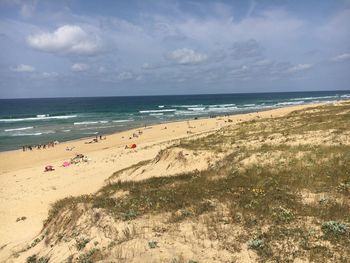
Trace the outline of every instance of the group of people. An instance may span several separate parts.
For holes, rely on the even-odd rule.
[[[133,133],[132,138],[137,138],[144,133],[140,130],[138,130],[138,135],[137,133]],[[131,139],[131,138],[132,137],[128,138]]]
[[[37,150],[51,148],[51,147],[53,148],[56,144],[60,143],[57,141],[53,141],[48,143],[43,144],[31,145],[26,145],[22,146],[23,153],[24,152],[28,150],[31,151],[35,149],[39,149]]]
[[[96,137],[90,141],[89,142],[85,142],[85,144],[97,143],[99,140],[105,140],[108,138],[106,136],[98,135],[96,135]]]
[[[134,139],[132,138],[137,138],[143,134],[144,133],[140,130],[138,130],[137,133],[133,133],[132,136],[129,137],[129,140]],[[125,146],[125,149],[134,149],[138,146],[134,143],[130,144],[129,144]],[[121,137],[124,138],[124,136]]]

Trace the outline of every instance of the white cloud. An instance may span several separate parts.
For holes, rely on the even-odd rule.
[[[42,72],[41,75],[42,78],[53,78],[58,76],[58,73],[54,72]]]
[[[35,68],[29,65],[21,64],[17,66],[16,67],[11,69],[12,71],[17,72],[27,73],[34,72],[35,70]]]
[[[350,53],[345,53],[340,55],[339,55],[332,58],[332,60],[338,62],[342,62],[348,60],[350,60]]]
[[[209,57],[205,54],[202,54],[194,51],[194,50],[186,48],[181,48],[183,49],[177,49],[171,52],[168,57],[176,62],[176,63],[181,64],[197,64],[205,61]]]
[[[47,52],[70,53],[72,54],[87,55],[95,54],[101,47],[101,42],[98,36],[92,34],[84,31],[80,26],[69,25],[65,25],[60,27],[55,31],[51,33],[42,33],[31,35],[27,37],[27,43],[32,47],[39,50]]]
[[[299,64],[297,65],[296,65],[292,67],[290,67],[287,71],[287,72],[292,73],[303,71],[311,68],[313,66],[310,64]]]
[[[77,72],[81,72],[85,71],[89,69],[89,66],[87,64],[79,63],[75,63],[77,64],[73,64],[71,68],[72,71]]]
[[[134,74],[132,72],[128,71],[122,71],[124,72],[120,72],[117,76],[118,80],[130,80],[134,78]]]
[[[151,64],[147,63],[144,63],[142,66],[143,69],[152,69],[153,68]]]
[[[58,77],[60,75],[56,72],[38,72],[36,71],[35,73],[30,75],[31,78],[37,80],[43,80],[54,79]]]

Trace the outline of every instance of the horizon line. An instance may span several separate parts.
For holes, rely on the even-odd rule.
[[[16,98],[12,97],[6,98],[0,98],[0,100],[5,100],[26,99],[54,99],[75,98],[102,98],[123,97],[155,97],[176,96],[188,96],[209,95],[224,95],[245,94],[258,94],[279,93],[296,93],[317,92],[344,92],[349,91],[350,93],[350,90],[305,90],[303,91],[282,91],[260,92],[244,92],[222,93],[197,93],[187,94],[169,94],[147,95],[118,95],[96,96],[78,96],[80,97],[74,96],[52,97],[22,97]]]

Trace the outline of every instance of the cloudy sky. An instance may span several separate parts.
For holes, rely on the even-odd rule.
[[[313,0],[306,1],[284,0],[209,1],[201,0],[176,1],[156,0],[101,1],[83,0],[50,1],[30,0],[0,0],[0,98],[87,96],[222,93],[318,90],[350,90],[350,0]]]

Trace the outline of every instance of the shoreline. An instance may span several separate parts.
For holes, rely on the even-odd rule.
[[[331,103],[338,103],[347,100],[336,100],[332,101],[313,103],[307,103],[295,105],[287,105],[280,107],[275,107],[267,109],[256,110],[252,111],[241,112],[232,114],[221,114],[213,115],[213,117],[207,116],[196,116],[191,118],[187,118],[174,120],[165,120],[164,122],[144,123],[141,125],[134,127],[125,127],[125,129],[113,132],[101,133],[102,136],[109,136],[129,131],[141,129],[145,127],[150,127],[167,124],[201,120],[213,119],[223,117],[229,117],[249,114],[276,110],[285,108],[302,106],[317,105]],[[94,134],[90,136],[85,136],[77,139],[67,140],[60,141],[59,144],[66,144],[78,142],[84,140],[88,140],[96,137]],[[16,149],[5,150],[3,151],[0,150],[0,158],[2,154],[20,151],[22,146],[18,146],[18,148]],[[98,136],[101,134],[96,134]],[[37,149],[33,150],[36,151]],[[54,141],[56,140],[51,140]]]
[[[39,233],[42,227],[42,222],[46,219],[49,208],[52,203],[68,196],[77,196],[96,192],[114,172],[131,166],[139,162],[154,158],[160,150],[164,149],[171,143],[182,138],[194,137],[213,132],[227,125],[238,125],[243,122],[259,118],[274,118],[286,115],[293,111],[324,105],[325,103],[291,106],[259,112],[233,115],[202,119],[166,123],[133,129],[108,135],[107,139],[94,144],[85,144],[83,139],[61,143],[53,148],[23,152],[20,150],[0,152],[0,219],[2,223],[0,229],[0,247],[5,248],[0,251],[0,260],[8,257],[22,242],[30,242],[33,237]],[[92,160],[87,163],[81,163],[67,167],[61,167],[64,161],[73,157],[78,153],[84,154]],[[55,166],[55,171],[46,173],[43,168],[48,164]],[[142,130],[143,134],[137,138],[129,139],[130,134]],[[125,149],[125,144],[136,143],[137,149]],[[73,151],[65,151],[66,146],[75,147]],[[16,218],[27,217],[17,223]],[[333,103],[340,103],[343,101],[336,101]]]
[[[174,121],[164,122],[147,126],[147,125],[115,132],[102,135],[107,137],[107,141],[109,140],[108,138],[114,138],[118,136],[126,137],[130,133],[134,133],[140,130],[151,129],[159,127],[163,125],[175,125],[177,124],[182,125],[189,122],[197,122],[214,120],[222,118],[235,118],[247,116],[254,114],[269,112],[273,112],[286,109],[297,109],[307,107],[311,107],[318,106],[330,103],[340,103],[346,100],[338,100],[340,101],[307,104],[293,105],[258,111],[254,111],[250,112],[227,115],[217,115],[214,117],[202,117],[187,119],[183,119]],[[40,156],[43,153],[51,152],[56,149],[62,150],[62,149],[76,144],[81,145],[82,143],[86,145],[86,140],[92,140],[96,136],[86,136],[78,139],[63,141],[58,144],[54,147],[45,149],[33,149],[33,151],[28,150],[24,152],[20,149],[4,151],[0,151],[0,177],[4,172],[8,172],[10,170],[6,170],[7,165],[5,161],[14,156],[12,155],[20,155],[21,153],[24,155],[32,153],[32,154],[39,153]],[[104,148],[96,147],[89,147],[92,149],[83,149],[90,151],[102,150]],[[136,141],[131,139],[132,140],[124,140],[125,143],[124,146],[133,141]],[[67,158],[66,154],[61,154],[63,155],[57,156],[57,158]],[[90,144],[91,146],[101,144],[101,140],[97,143]],[[49,159],[45,158],[41,161],[50,161]],[[119,145],[113,145],[118,147],[123,145],[117,144]],[[26,164],[22,169],[28,167]],[[2,171],[3,168],[6,171]],[[72,153],[68,151],[67,153]]]

